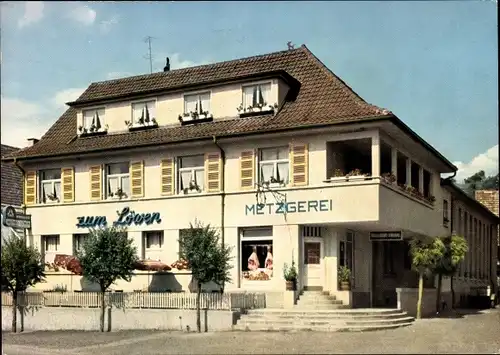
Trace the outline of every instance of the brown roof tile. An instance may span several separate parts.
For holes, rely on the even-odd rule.
[[[83,138],[76,138],[76,108],[69,108],[35,145],[16,152],[14,156],[22,158],[59,155],[169,143],[193,139],[207,138],[214,135],[221,136],[244,134],[317,125],[377,118],[382,116],[389,117],[391,113],[369,104],[362,99],[318,60],[304,45],[296,49],[236,60],[121,79],[95,83],[91,84],[87,89],[74,103],[81,103],[91,100],[104,100],[131,94],[143,94],[152,90],[167,91],[184,85],[205,83],[272,71],[284,70],[301,84],[298,95],[294,101],[286,102],[276,115],[245,118],[226,119],[198,125],[183,126],[177,125],[138,132]]]
[[[5,162],[1,161],[1,203],[4,204],[16,206],[20,206],[22,203],[22,191],[23,187],[22,174],[20,170],[12,163]],[[20,150],[17,148],[1,144],[1,156],[3,157],[11,154],[14,152]]]

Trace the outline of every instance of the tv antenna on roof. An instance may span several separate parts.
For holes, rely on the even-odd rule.
[[[287,42],[288,50],[290,50],[294,49],[294,44],[290,41]]]
[[[153,60],[151,46],[151,40],[156,38],[151,36],[147,36],[144,40],[145,43],[148,43],[148,55],[145,55],[144,58],[149,60],[150,64],[150,72],[152,75],[153,70],[152,65]]]

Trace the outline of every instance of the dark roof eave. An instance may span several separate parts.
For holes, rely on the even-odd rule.
[[[500,217],[496,215],[480,202],[468,195],[461,189],[457,186],[449,179],[445,178],[441,178],[441,186],[449,187],[450,188],[454,191],[463,199],[471,203],[478,208],[488,215],[488,217],[489,217],[496,221],[497,224],[500,223]]]
[[[440,160],[454,172],[455,172],[459,169],[447,159],[433,147],[422,138],[394,114],[393,113],[390,117],[391,122],[411,137],[416,141],[421,144],[427,149],[431,152]]]
[[[220,80],[212,80],[199,83],[194,83],[178,85],[163,89],[156,89],[134,93],[116,95],[112,95],[96,99],[82,100],[78,99],[74,101],[65,103],[71,107],[80,107],[85,105],[96,104],[117,100],[130,99],[147,95],[172,92],[189,88],[197,88],[221,84],[240,82],[252,79],[281,78],[288,84],[289,84],[293,92],[297,92],[300,87],[300,82],[292,76],[286,71],[279,69],[271,71],[256,73]]]

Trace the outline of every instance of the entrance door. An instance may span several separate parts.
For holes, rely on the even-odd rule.
[[[322,289],[323,283],[322,277],[323,253],[323,244],[321,238],[308,237],[304,237],[303,245],[304,255],[303,273],[304,277],[304,285],[306,289]]]

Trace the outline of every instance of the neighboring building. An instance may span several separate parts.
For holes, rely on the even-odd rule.
[[[483,204],[485,206],[497,216],[499,216],[500,201],[499,200],[499,190],[479,190],[475,192],[475,196],[476,200]],[[497,263],[497,274],[500,278],[500,229],[497,234],[497,248],[498,252],[497,254],[498,258]]]
[[[20,209],[23,198],[23,177],[19,168],[12,162],[7,162],[1,161],[1,204],[2,220],[3,218],[3,212],[5,207],[10,205]],[[7,145],[1,144],[1,156],[3,157],[11,154],[19,150],[19,148],[12,147]],[[1,234],[2,240],[11,232],[11,228],[6,227],[1,224]]]
[[[178,259],[178,235],[196,219],[220,229],[224,243],[233,247],[234,267],[231,272],[232,283],[225,285],[225,291],[254,290],[266,292],[268,306],[282,306],[285,287],[282,272],[285,263],[296,262],[299,274],[298,287],[328,291],[355,306],[397,306],[396,288],[416,287],[417,279],[408,256],[408,238],[451,234],[451,221],[443,219],[444,210],[448,216],[451,206],[450,192],[440,186],[440,174],[454,172],[458,169],[392,113],[365,102],[304,46],[296,49],[236,60],[170,71],[169,64],[163,72],[91,84],[36,144],[13,155],[26,171],[25,205],[32,218],[31,242],[42,250],[48,261],[56,253],[71,253],[78,248],[89,227],[110,224],[115,221],[126,226],[142,257],[171,263]],[[146,287],[157,290],[185,289],[180,271],[162,283],[153,283],[151,276],[137,276],[130,284],[115,286],[128,290]],[[343,265],[352,269],[352,293],[338,290],[337,267]],[[71,281],[68,290],[81,288],[80,283]],[[477,283],[469,276],[464,283]],[[43,288],[59,283],[51,280]]]

